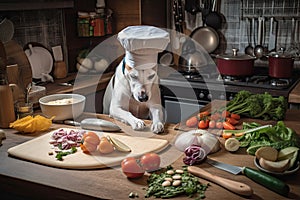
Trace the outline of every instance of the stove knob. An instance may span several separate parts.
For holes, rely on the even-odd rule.
[[[230,94],[229,98],[227,99],[232,100],[234,98],[233,94]]]
[[[199,93],[199,98],[202,99],[205,97],[205,94],[202,92]]]
[[[210,92],[207,96],[207,97],[210,101],[212,98],[212,94]]]
[[[219,97],[220,100],[226,100],[226,96],[223,94],[222,93]]]

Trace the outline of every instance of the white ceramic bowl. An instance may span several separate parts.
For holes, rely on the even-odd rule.
[[[41,107],[42,112],[45,116],[50,118],[53,116],[55,116],[54,120],[59,120],[74,119],[81,115],[83,113],[85,105],[86,97],[78,94],[55,94],[51,95],[45,96],[39,99],[40,109]],[[53,101],[67,99],[71,99],[69,98],[73,98],[74,102],[73,103],[55,104],[57,105],[50,104],[47,102]]]

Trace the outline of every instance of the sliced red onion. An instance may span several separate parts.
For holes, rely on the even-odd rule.
[[[49,143],[56,147],[60,146],[62,148],[60,149],[66,150],[70,149],[73,147],[79,147],[85,131],[81,130],[71,130],[68,132],[69,131],[62,129],[60,129],[52,133]]]
[[[192,165],[201,163],[206,157],[207,155],[206,151],[204,149],[197,145],[192,145],[188,147],[187,147],[184,152],[186,156],[183,158],[183,162],[187,165]]]

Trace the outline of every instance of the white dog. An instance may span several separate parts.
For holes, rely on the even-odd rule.
[[[152,123],[151,128],[152,132],[157,133],[163,132],[164,128],[163,117],[157,71],[157,61],[158,53],[163,51],[170,41],[169,33],[159,28],[151,26],[129,26],[118,33],[118,39],[125,50],[125,56],[123,60],[119,65],[113,78],[110,82],[106,90],[104,97],[103,112],[110,115],[112,117],[127,123],[135,130],[141,130],[145,128],[144,121],[140,118],[152,118]]]
[[[152,121],[151,130],[155,133],[163,132],[164,128],[160,91],[158,84],[157,66],[151,69],[143,69],[139,70],[126,66],[125,61],[122,61],[119,65],[114,76],[111,80],[105,92],[103,105],[103,113],[110,114],[110,116],[129,124],[135,130],[141,130],[145,128],[144,121],[139,118],[146,118],[151,117]]]

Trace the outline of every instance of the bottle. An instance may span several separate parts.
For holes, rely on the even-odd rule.
[[[8,83],[8,80],[6,70],[6,65],[4,59],[0,57],[0,128],[9,128],[9,124],[14,121],[16,120],[15,115],[14,104],[12,91]]]
[[[95,14],[95,21],[94,32],[94,36],[104,36],[105,34],[105,27],[104,12],[104,8],[97,8]]]

